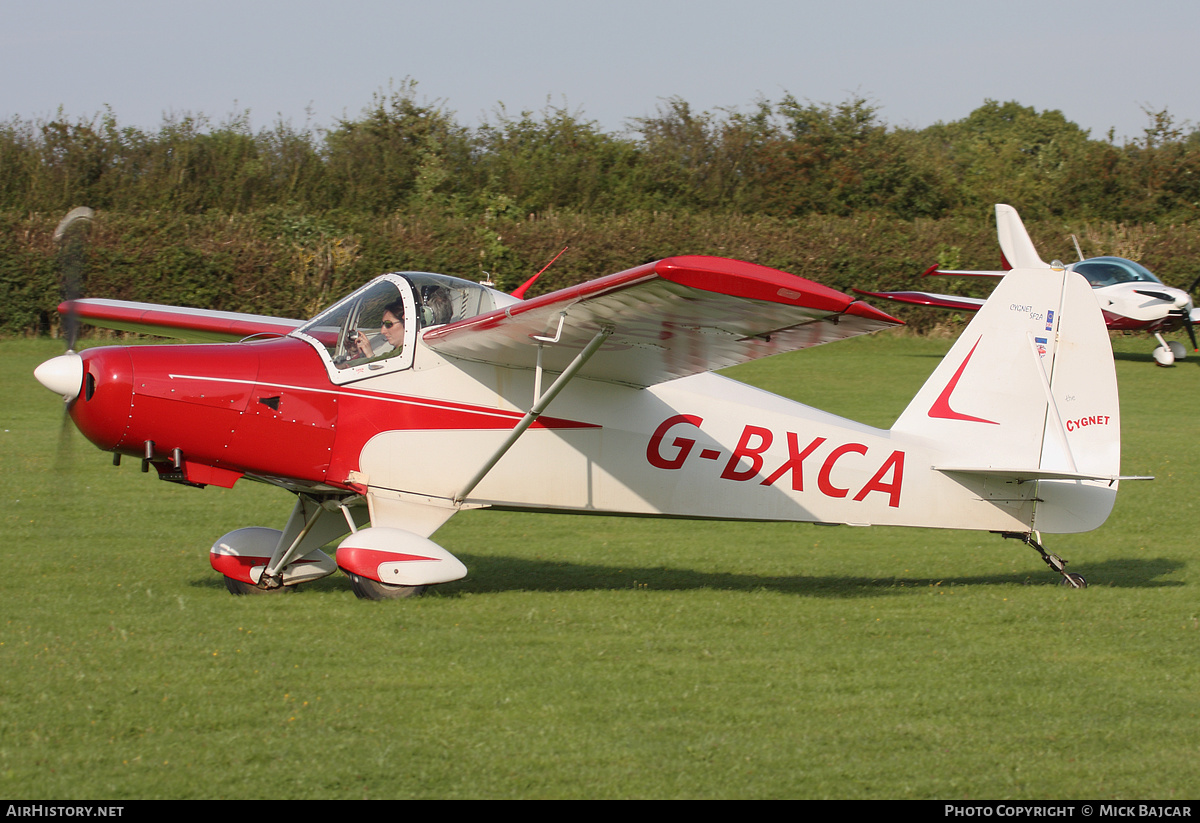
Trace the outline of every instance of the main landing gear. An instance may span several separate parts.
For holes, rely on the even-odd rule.
[[[1054,554],[1046,552],[1040,542],[1040,536],[1037,532],[1027,533],[1006,533],[1002,536],[1013,539],[1019,539],[1037,551],[1048,566],[1062,576],[1061,585],[1076,589],[1082,589],[1087,587],[1087,580],[1081,575],[1064,571],[1067,561]]]
[[[408,586],[383,583],[370,578],[349,572],[346,572],[351,580],[352,588],[355,594],[359,599],[370,600],[381,600],[404,599],[421,596],[427,590],[428,586]]]
[[[235,595],[282,592],[341,570],[350,577],[355,596],[368,600],[395,600],[420,596],[429,586],[461,579],[468,572],[460,560],[427,538],[398,527],[370,526],[369,508],[355,499],[300,494],[284,531],[263,527],[244,527],[218,538],[210,550],[210,565],[224,576],[227,591]],[[320,549],[340,538],[334,559]],[[436,513],[444,521],[455,509],[447,508]]]

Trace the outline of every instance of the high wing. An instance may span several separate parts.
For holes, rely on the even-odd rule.
[[[899,325],[903,322],[853,297],[786,272],[741,261],[715,257],[683,256],[658,261],[425,331],[422,339],[431,349],[453,358],[511,367],[562,372],[603,328],[613,331],[578,374],[585,377],[641,387],[766,356],[834,341]],[[284,335],[305,324],[300,320],[106,299],[83,299],[64,302],[58,311],[95,326],[176,338],[192,342],[231,342],[255,335]]]
[[[909,304],[954,310],[975,311],[981,308],[986,301],[983,299],[933,293],[910,291],[884,292],[872,292],[854,289],[857,294]]]
[[[265,316],[127,301],[100,299],[77,299],[62,303],[58,308],[59,313],[64,315],[73,313],[79,321],[100,327],[181,339],[190,342],[233,342],[255,335],[285,335],[301,325],[305,321]]]
[[[923,272],[923,276],[939,275],[1002,278],[1012,269],[1010,268],[1003,270],[959,270],[941,269],[935,264]]]
[[[681,256],[650,263],[425,332],[422,339],[430,348],[450,357],[510,367],[563,371],[581,350],[604,329],[611,329],[611,335],[578,373],[583,377],[642,387],[786,351],[800,349],[898,325],[902,322],[848,295],[788,273],[754,264],[717,257]]]
[[[1040,257],[1015,208],[1005,204],[996,204],[995,210],[1003,270],[960,270],[940,269],[936,264],[924,271],[923,276],[940,275],[1001,278],[1014,267],[1044,269],[1049,267]],[[955,310],[978,311],[986,300],[959,296],[917,291],[872,292],[853,289],[857,294],[908,304]]]
[[[874,292],[857,289],[852,289],[856,294],[907,304],[962,311],[978,311],[983,305],[986,299],[919,291]],[[1004,271],[964,270],[940,269],[936,264],[924,271],[922,276],[944,275],[1001,278],[1008,272]]]

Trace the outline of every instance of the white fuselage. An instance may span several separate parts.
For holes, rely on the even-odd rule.
[[[1102,310],[1108,318],[1110,327],[1117,329],[1142,329],[1159,330],[1158,326],[1168,320],[1172,311],[1179,312],[1180,320],[1191,315],[1192,301],[1189,295],[1183,290],[1155,283],[1128,282],[1093,288]],[[1172,302],[1166,302],[1161,298],[1138,292],[1152,292],[1172,297]]]
[[[988,489],[982,480],[954,479],[931,468],[946,461],[937,443],[903,437],[838,417],[715,374],[704,373],[641,390],[580,378],[556,399],[544,416],[586,425],[529,429],[470,494],[467,503],[512,508],[702,518],[908,525],[995,530],[1028,530],[1033,510],[1033,486]],[[508,432],[491,428],[431,428],[382,431],[364,447],[360,465],[369,485],[419,497],[453,501],[476,470],[500,444]],[[520,411],[533,403],[533,373],[476,364],[445,362],[430,350],[419,351],[412,371],[385,378],[402,397],[470,396],[482,416],[489,410]]]

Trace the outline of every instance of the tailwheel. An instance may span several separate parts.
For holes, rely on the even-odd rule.
[[[1045,563],[1054,571],[1062,576],[1061,585],[1075,589],[1082,589],[1087,587],[1087,581],[1082,575],[1065,572],[1065,566],[1069,562],[1054,554],[1046,552],[1040,542],[1040,534],[1035,533],[1002,533],[1003,537],[1020,539],[1039,553]]]
[[[406,599],[422,595],[428,587],[423,585],[417,586],[407,586],[382,583],[363,576],[347,572],[351,580],[353,591],[358,598],[366,600],[377,600]]]

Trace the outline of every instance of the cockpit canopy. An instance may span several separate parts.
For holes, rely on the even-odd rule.
[[[1162,283],[1151,271],[1134,261],[1118,257],[1097,257],[1073,264],[1069,267],[1084,276],[1094,288],[1129,282]]]
[[[419,330],[472,317],[519,301],[513,297],[480,284],[444,275],[419,272],[399,272],[382,275],[318,315],[291,333],[318,346],[332,368],[331,375],[338,382],[384,368],[403,368],[411,364],[414,341]]]

